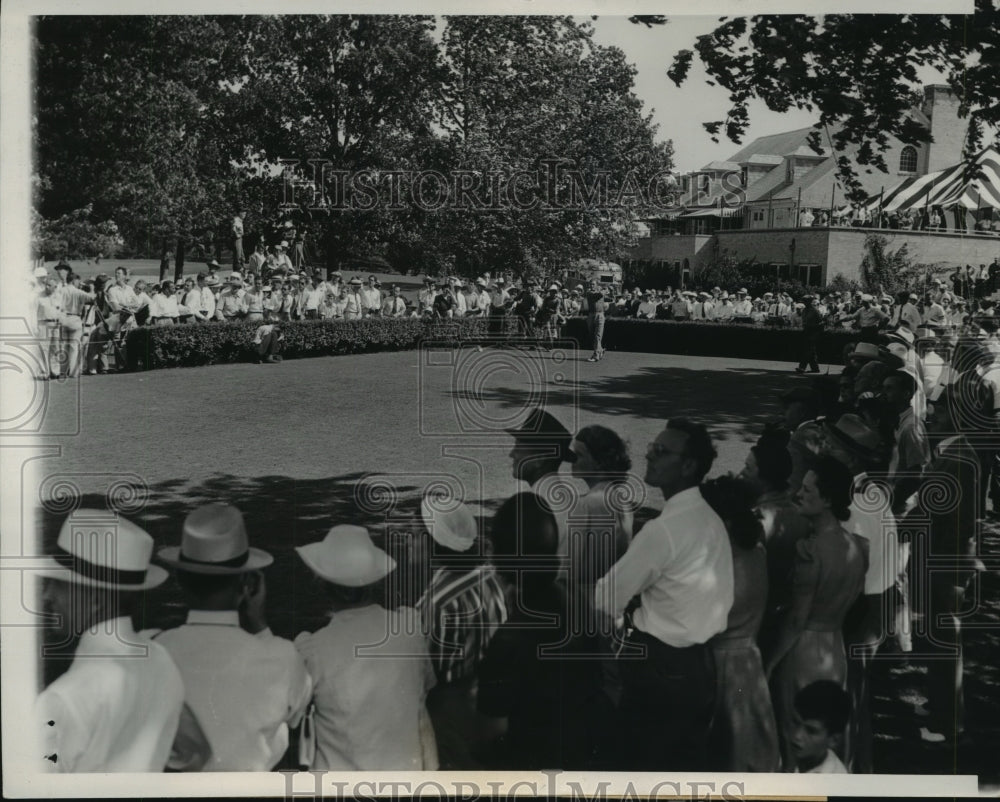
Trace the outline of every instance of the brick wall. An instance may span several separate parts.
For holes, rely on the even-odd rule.
[[[864,254],[864,244],[868,229],[803,229],[787,228],[763,231],[742,231],[720,232],[716,234],[720,256],[729,254],[738,260],[753,259],[764,263],[807,264],[820,264],[823,268],[824,283],[839,274],[857,281],[860,277],[860,267]],[[917,263],[936,264],[951,268],[966,264],[987,264],[1000,255],[1000,237],[963,236],[955,234],[931,234],[923,232],[880,231],[889,241],[888,247],[893,251],[906,242],[910,258]],[[794,238],[794,256],[790,246]]]

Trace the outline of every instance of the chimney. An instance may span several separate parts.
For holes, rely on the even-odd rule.
[[[928,145],[927,160],[927,172],[935,172],[954,165],[962,160],[962,149],[967,131],[967,121],[958,116],[959,104],[958,99],[947,85],[936,84],[924,86],[924,99],[921,111],[930,119],[932,142]]]

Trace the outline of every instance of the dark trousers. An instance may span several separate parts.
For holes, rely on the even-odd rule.
[[[894,585],[881,594],[864,594],[858,598],[845,620],[844,637],[848,660],[847,688],[851,698],[851,712],[844,751],[847,765],[852,774],[874,773],[873,760],[873,738],[870,681],[870,674],[872,662],[893,624],[898,596],[898,592]]]
[[[808,364],[809,369],[818,372],[819,370],[817,349],[819,336],[819,330],[804,330],[802,336],[802,347],[800,361],[798,366],[800,370],[805,370]]]
[[[967,588],[973,576],[971,571],[958,570],[954,572],[931,573],[930,578],[930,604],[928,628],[932,649],[940,653],[927,659],[928,669],[927,681],[929,718],[927,726],[931,730],[955,739],[963,728],[964,719],[963,664],[961,629],[958,614],[962,609]]]
[[[275,328],[268,334],[262,336],[261,342],[257,347],[258,354],[260,358],[264,358],[279,355],[281,350],[280,335],[279,329]]]
[[[619,709],[620,737],[619,770],[646,771],[708,771],[708,744],[715,694],[715,666],[711,650],[702,644],[681,649],[672,647],[645,633],[635,630],[628,637],[626,648],[645,647],[645,657],[620,658],[619,665],[622,684],[622,695]]]
[[[860,341],[863,342],[874,344],[878,342],[878,326],[870,326],[860,328]]]

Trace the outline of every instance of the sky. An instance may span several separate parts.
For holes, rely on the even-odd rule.
[[[741,148],[721,133],[719,144],[715,144],[702,126],[703,122],[724,119],[728,106],[728,93],[723,87],[706,85],[708,77],[696,55],[685,83],[679,89],[666,75],[676,53],[682,49],[692,49],[697,37],[714,29],[718,24],[718,16],[672,17],[666,25],[650,27],[630,23],[626,17],[601,16],[593,22],[596,41],[602,45],[619,47],[637,68],[635,91],[659,126],[659,138],[673,140],[676,169],[683,171],[695,170],[714,160],[724,160]],[[770,111],[763,102],[753,101],[750,105],[750,125],[743,145],[757,137],[810,126],[819,115],[796,109],[783,114]]]

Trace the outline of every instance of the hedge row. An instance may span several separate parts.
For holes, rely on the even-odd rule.
[[[611,350],[790,361],[798,361],[802,330],[750,325],[638,320],[609,318],[605,323],[604,348]],[[328,320],[287,322],[280,325],[284,336],[283,355],[288,358],[395,351],[416,349],[423,340],[456,344],[485,342],[491,337],[488,319],[465,319],[442,322],[407,318],[399,319]],[[194,324],[136,329],[128,335],[126,351],[130,369],[137,370],[244,362],[257,357],[253,342],[258,323]],[[856,338],[846,332],[824,332],[819,345],[820,362],[840,363],[844,346]],[[573,318],[562,329],[563,338],[579,341],[581,350],[588,351],[591,347],[584,318]],[[514,324],[507,320],[508,332]]]
[[[803,340],[802,329],[738,323],[719,324],[706,322],[646,320],[611,318],[606,320],[603,339],[605,349],[649,353],[660,353],[699,356],[714,356],[779,361],[798,361]],[[819,362],[842,364],[845,345],[857,341],[857,334],[842,330],[824,331],[818,342]],[[591,348],[584,318],[573,318],[563,328],[564,336],[578,340],[587,349]]]
[[[286,322],[279,325],[284,336],[282,354],[289,358],[366,353],[415,349],[422,340],[430,339],[458,344],[484,339],[490,321],[472,318],[438,322],[410,318],[386,319],[375,318],[352,321],[336,320],[317,320]],[[148,369],[230,363],[255,359],[256,352],[253,340],[259,323],[234,322],[229,323],[197,324],[138,328],[128,334],[126,349],[130,369]]]

